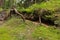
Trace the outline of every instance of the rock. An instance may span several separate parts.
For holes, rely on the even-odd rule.
[[[0,21],[1,21],[5,20],[8,16],[7,12],[4,10],[0,12]]]

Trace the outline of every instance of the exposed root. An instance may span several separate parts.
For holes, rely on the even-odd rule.
[[[18,12],[16,8],[12,9],[14,10],[16,14],[20,15],[24,22],[25,22],[25,18],[22,14]]]

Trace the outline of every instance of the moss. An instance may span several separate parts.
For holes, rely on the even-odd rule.
[[[4,9],[0,8],[0,12],[1,11]]]
[[[59,30],[52,28],[54,27],[50,27],[46,28],[45,26],[39,26],[41,27],[37,27],[33,33],[33,37],[37,39],[35,40],[41,40],[39,39],[48,40],[59,40],[60,32]],[[58,33],[59,31],[59,35]]]

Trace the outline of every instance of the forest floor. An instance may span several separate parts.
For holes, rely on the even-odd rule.
[[[13,16],[9,19],[4,21],[0,21],[0,40],[60,40],[60,28],[55,28],[55,26],[53,26],[42,23],[42,25],[39,24],[39,22],[35,22],[27,20],[25,21],[27,22],[23,22],[21,18],[14,16]],[[53,9],[54,11],[56,7],[57,8],[59,9],[60,5],[60,1],[58,0],[51,0],[47,2],[43,2],[40,4],[35,4],[31,6],[26,9],[28,13],[29,12],[30,12],[35,9],[38,8],[46,9],[51,10],[52,13]],[[18,10],[22,11],[20,9],[22,8],[18,8]],[[1,12],[1,7],[0,10]],[[47,4],[47,5],[46,6],[46,4]],[[58,5],[57,6],[57,4],[58,4]],[[60,11],[59,12],[60,14]],[[56,13],[56,15],[57,15],[57,14]],[[58,14],[58,16],[59,16],[59,15]]]
[[[1,22],[0,20],[0,40],[60,40],[60,29],[54,29],[54,27],[50,26],[47,25],[42,23],[42,25],[38,25],[40,24],[37,22],[33,22],[28,20],[27,19],[25,23],[22,21],[23,20],[14,16],[12,18],[3,22],[4,21]]]

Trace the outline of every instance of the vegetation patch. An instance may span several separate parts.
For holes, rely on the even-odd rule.
[[[59,40],[60,38],[59,39],[60,35],[60,31],[57,29],[52,28],[54,27],[50,27],[46,28],[45,26],[41,26],[40,28],[40,26],[36,28],[32,35],[33,35],[33,37],[37,40]]]

